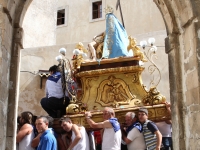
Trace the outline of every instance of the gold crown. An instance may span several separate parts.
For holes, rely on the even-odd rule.
[[[109,13],[113,13],[113,8],[112,7],[108,5],[105,9],[105,13],[108,14]]]

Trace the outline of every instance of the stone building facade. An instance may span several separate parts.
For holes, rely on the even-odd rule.
[[[200,71],[199,64],[200,34],[200,21],[199,23],[200,15],[200,0],[181,0],[183,1],[175,0],[155,0],[153,1],[149,1],[152,5],[156,4],[164,21],[166,29],[165,47],[165,51],[168,55],[170,92],[170,101],[172,105],[173,136],[174,144],[174,149],[191,150],[199,149],[200,145],[199,137],[200,133],[198,126],[200,104],[199,91],[200,93],[199,84]],[[20,58],[20,52],[23,47],[23,39],[24,35],[22,26],[24,17],[28,9],[32,2],[32,0],[28,0],[24,1],[20,0],[1,0],[0,3],[0,103],[1,101],[0,110],[0,126],[2,130],[0,132],[0,149],[4,150],[15,149],[16,124],[16,120],[18,108],[19,90]],[[94,34],[92,32],[87,38],[83,38],[86,40],[84,44],[90,40]],[[76,39],[76,35],[74,35],[69,39],[75,39],[74,44],[82,39]],[[58,43],[58,37],[56,36],[56,44],[68,44],[66,43]],[[78,9],[82,5],[81,3],[74,9]],[[146,11],[142,5],[140,10]],[[59,34],[57,29],[55,35]],[[74,43],[69,40],[70,45]],[[129,6],[136,4],[136,1]],[[90,31],[91,27],[86,31]]]
[[[45,0],[41,1],[35,0],[31,2],[31,3],[27,10],[26,15],[25,13],[24,19],[22,23],[22,26],[24,30],[23,47],[23,48],[27,48],[44,46],[48,46],[55,45],[56,43],[56,18],[56,14],[55,9],[56,11],[57,7],[58,0],[53,0],[55,1],[49,0]]]

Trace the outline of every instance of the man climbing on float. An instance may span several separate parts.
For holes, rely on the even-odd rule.
[[[58,72],[58,66],[54,65],[49,68],[50,75],[47,80],[46,83],[46,97],[42,98],[40,103],[41,103],[42,108],[52,117],[54,118],[61,117],[61,116],[66,114],[66,108],[69,104],[70,98],[69,100],[68,93],[66,92],[64,93],[62,86],[61,78],[61,74],[62,73]]]

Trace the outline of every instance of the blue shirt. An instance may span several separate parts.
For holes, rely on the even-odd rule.
[[[37,150],[57,150],[57,144],[56,140],[54,136],[50,131],[51,130],[46,130],[42,135],[40,138],[40,142],[38,146]]]

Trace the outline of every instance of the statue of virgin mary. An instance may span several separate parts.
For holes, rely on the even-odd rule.
[[[103,51],[102,58],[113,58],[117,57],[128,56],[127,46],[128,44],[128,37],[125,29],[120,22],[115,16],[113,13],[112,8],[108,6],[107,8],[106,21],[106,30],[105,34],[104,41]]]

